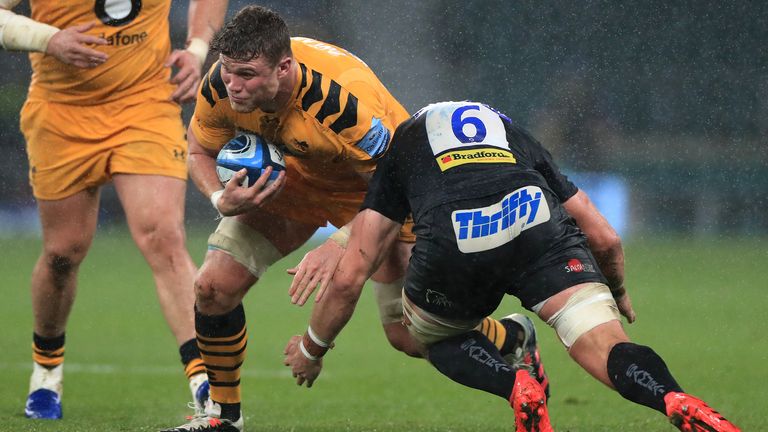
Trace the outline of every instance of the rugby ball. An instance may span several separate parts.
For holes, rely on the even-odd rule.
[[[222,184],[226,185],[236,172],[244,168],[247,170],[247,176],[240,185],[247,188],[255,183],[267,167],[271,166],[273,170],[269,178],[267,185],[276,180],[280,172],[286,169],[284,155],[278,148],[261,137],[254,134],[246,133],[237,136],[228,142],[220,151],[216,159],[217,165],[216,169],[218,177]]]

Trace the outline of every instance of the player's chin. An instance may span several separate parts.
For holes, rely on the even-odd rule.
[[[231,108],[235,111],[239,113],[249,113],[255,110],[255,104],[249,101],[245,100],[235,100],[230,97],[230,102]]]

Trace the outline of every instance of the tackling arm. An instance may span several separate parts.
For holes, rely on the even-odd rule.
[[[608,284],[622,314],[627,318],[630,323],[635,320],[635,314],[631,306],[631,302],[624,286],[624,255],[620,237],[594,205],[585,192],[581,190],[567,200],[563,205],[586,236],[590,248],[602,272],[608,280]]]
[[[315,303],[307,332],[302,337],[294,336],[287,347],[285,364],[291,367],[299,385],[305,382],[309,388],[319,374],[322,367],[320,359],[330,347],[333,341],[351,318],[365,282],[382,262],[398,235],[401,225],[394,221],[371,209],[365,209],[355,217],[347,247],[323,301]]]
[[[228,0],[191,0],[189,5],[188,18],[188,28],[186,46],[186,50],[195,55],[198,59],[201,65],[205,62],[207,55],[210,41],[222,25],[225,17],[228,5]]]

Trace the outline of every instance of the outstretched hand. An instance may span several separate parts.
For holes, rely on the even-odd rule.
[[[299,386],[306,384],[307,388],[311,388],[314,382],[319,375],[322,369],[322,359],[314,360],[308,359],[301,351],[299,345],[302,341],[302,336],[296,335],[291,337],[284,350],[285,357],[284,361],[284,365],[290,367],[294,378],[296,378],[296,382]]]
[[[55,33],[49,41],[46,50],[46,54],[53,56],[62,63],[75,66],[81,68],[93,68],[104,63],[109,58],[107,54],[88,47],[87,45],[107,45],[108,41],[103,38],[84,34],[89,30],[95,26],[96,22],[92,22],[63,29]]]
[[[318,302],[322,299],[323,295],[329,286],[337,266],[345,250],[345,249],[333,240],[326,240],[324,243],[306,254],[298,265],[293,268],[287,269],[287,273],[294,276],[288,293],[291,297],[291,302],[299,306],[303,306],[311,294],[319,287],[314,301]]]

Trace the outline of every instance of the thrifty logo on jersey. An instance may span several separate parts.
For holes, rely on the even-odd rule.
[[[499,202],[490,206],[476,209],[460,210],[452,212],[452,220],[459,250],[464,253],[478,252],[493,249],[509,242],[519,236],[521,232],[550,220],[550,214],[549,207],[540,188],[535,186],[525,186],[507,195]]]
[[[514,156],[511,152],[499,149],[487,149],[455,150],[439,155],[436,160],[442,172],[457,166],[472,163],[506,163],[515,164],[516,160]]]

